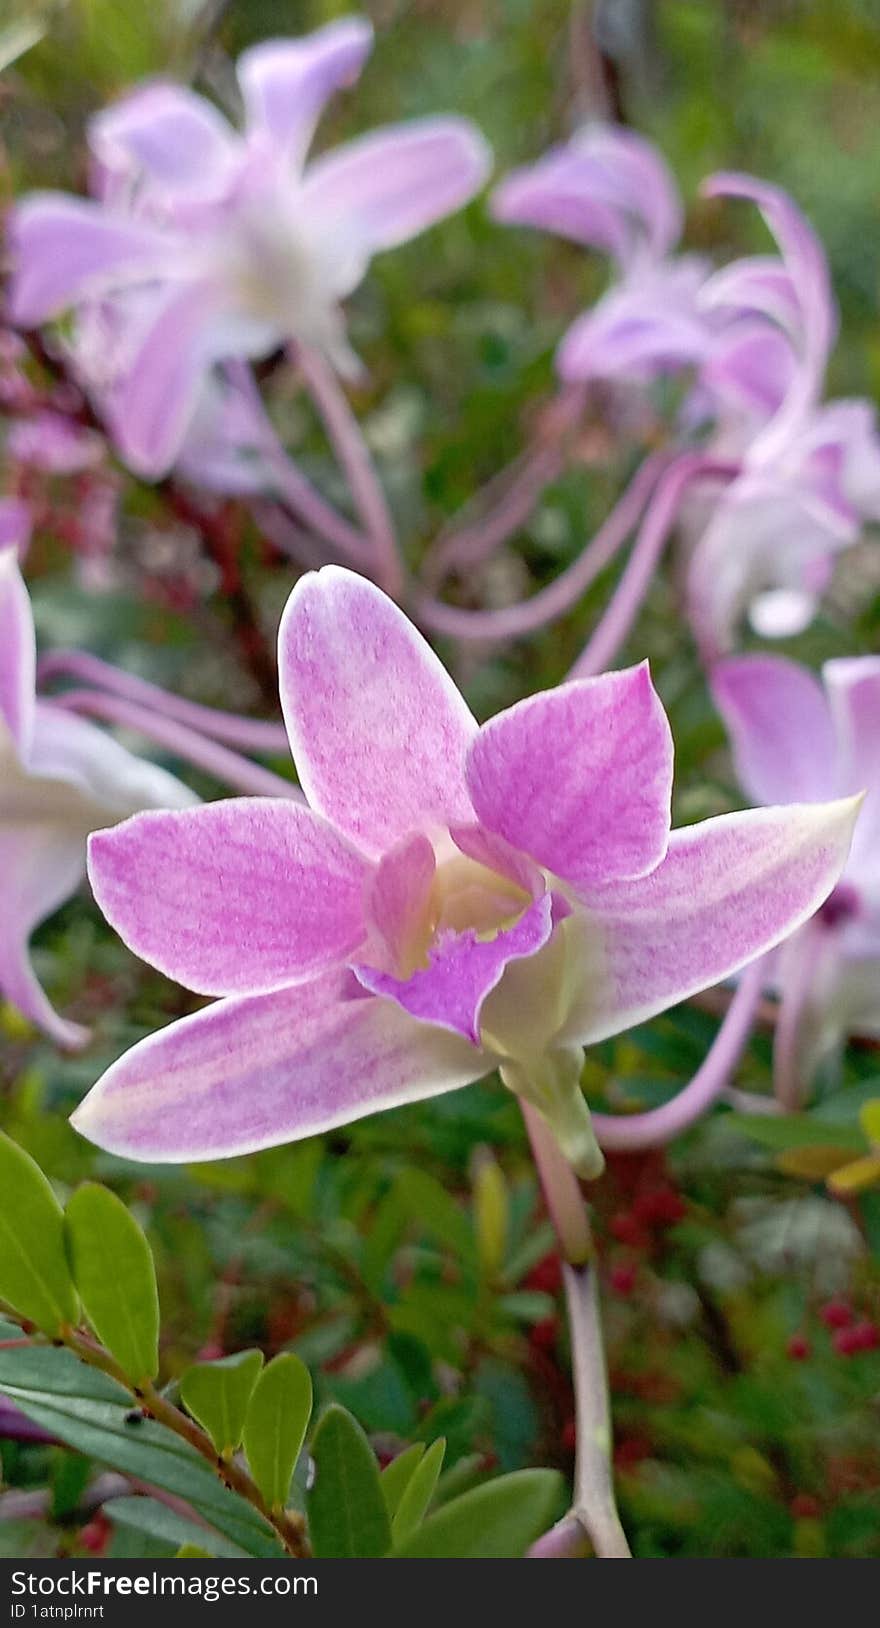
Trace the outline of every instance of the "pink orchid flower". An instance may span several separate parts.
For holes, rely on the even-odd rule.
[[[556,356],[560,376],[567,381],[620,378],[643,384],[668,371],[700,365],[711,341],[711,323],[698,304],[698,294],[712,267],[702,256],[672,253],[681,235],[684,209],[672,174],[654,146],[635,132],[593,123],[533,165],[511,173],[492,193],[490,207],[496,220],[552,231],[611,256],[617,278],[607,293],[569,327]]]
[[[264,356],[291,339],[322,348],[343,365],[350,359],[338,306],[362,281],[373,254],[403,243],[467,202],[483,186],[490,164],[487,146],[472,123],[456,117],[434,117],[380,129],[304,163],[323,106],[333,92],[357,79],[373,38],[369,23],[353,16],[333,23],[301,39],[263,42],[244,53],[237,66],[246,122],[239,135],[212,104],[184,87],[163,83],[148,84],[97,116],[89,129],[98,199],[85,200],[54,193],[33,194],[12,211],[10,318],[20,326],[35,326],[70,309],[103,310],[99,322],[114,329],[114,357],[121,357],[107,403],[115,437],[129,462],[147,476],[170,468],[192,421],[202,388],[215,362]],[[103,351],[93,330],[85,351]]]
[[[41,988],[30,962],[27,945],[32,931],[77,889],[85,875],[87,834],[148,807],[183,807],[198,800],[183,784],[157,766],[140,760],[90,723],[35,695],[35,633],[29,598],[18,565],[18,547],[0,544],[0,891],[0,994],[60,1044],[72,1047],[84,1043],[88,1032],[57,1015]]]
[[[769,351],[767,326],[737,323],[709,361],[702,380],[731,406],[737,387],[745,385],[756,368],[767,389],[765,412],[760,411],[760,392],[753,388],[750,414],[740,444],[723,428],[715,449],[740,458],[741,475],[724,489],[694,550],[689,570],[689,606],[699,641],[708,659],[731,648],[744,612],[762,637],[781,637],[800,632],[812,620],[838,554],[858,540],[864,521],[880,519],[880,446],[873,407],[866,401],[842,400],[820,405],[825,369],[837,327],[825,253],[810,226],[784,191],[744,175],[718,175],[706,185],[708,194],[746,198],[756,202],[778,244],[782,257],[756,256],[733,263],[706,282],[699,299],[706,311],[747,313],[775,324],[776,337]]]
[[[738,779],[749,796],[759,803],[798,804],[841,796],[860,787],[868,787],[850,855],[838,885],[818,913],[795,934],[773,960],[769,980],[778,986],[782,1001],[775,1046],[777,1095],[790,1107],[798,1104],[820,1061],[836,1049],[850,1031],[880,1035],[880,657],[836,659],[824,664],[821,683],[810,670],[778,656],[752,655],[720,661],[712,675],[713,693],[731,739]]]
[[[826,899],[845,863],[858,800],[741,813],[671,832],[672,738],[646,665],[536,694],[479,726],[434,653],[394,603],[364,578],[330,565],[299,580],[288,601],[279,633],[280,699],[307,806],[267,799],[228,800],[181,812],[147,812],[90,839],[89,875],[102,911],[137,955],[216,1003],[143,1040],[107,1071],[73,1116],[77,1128],[100,1146],[140,1160],[187,1161],[233,1155],[328,1130],[362,1116],[461,1087],[493,1071],[546,1118],[568,1158],[586,1176],[602,1166],[580,1084],[584,1047],[649,1018],[742,967],[800,925]]]

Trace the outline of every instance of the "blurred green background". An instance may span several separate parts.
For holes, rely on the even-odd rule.
[[[94,1026],[94,1044],[76,1061],[62,1059],[7,1010],[0,1045],[0,1121],[65,1186],[94,1171],[132,1200],[159,1254],[169,1375],[200,1352],[293,1346],[313,1365],[320,1394],[349,1404],[382,1448],[444,1432],[460,1479],[534,1462],[572,1468],[571,1399],[557,1277],[514,1102],[492,1083],[293,1148],[197,1170],[141,1169],[95,1153],[66,1126],[66,1113],[122,1047],[195,1003],[129,957],[84,898],[69,905],[38,935],[37,969],[64,1012]],[[596,1197],[603,1246],[621,1510],[638,1555],[880,1555],[880,1352],[840,1355],[823,1317],[829,1301],[846,1303],[857,1320],[880,1316],[880,1196],[844,1205],[780,1168],[786,1150],[735,1113],[721,1111],[664,1156],[615,1160]],[[876,396],[880,387],[880,11],[875,0],[620,1],[597,8],[545,0],[368,5],[379,36],[360,85],[328,109],[321,144],[393,119],[452,109],[479,121],[495,148],[497,173],[536,157],[584,118],[615,110],[661,145],[688,201],[687,244],[723,258],[763,244],[762,228],[746,207],[698,201],[698,181],[715,167],[744,168],[788,187],[825,239],[842,317],[829,391]],[[605,263],[549,237],[493,227],[480,201],[419,241],[380,259],[350,306],[350,334],[370,373],[353,397],[415,570],[437,530],[523,447],[553,386],[552,351],[569,321],[605,287]],[[65,6],[23,5],[0,17],[0,56],[44,30],[0,78],[3,189],[85,184],[84,121],[140,74],[174,72],[232,107],[231,57],[253,40],[311,28],[348,8],[254,0],[219,5],[73,0]],[[266,712],[266,702],[242,662],[214,568],[154,491],[120,475],[119,538],[98,592],[84,583],[49,516],[28,561],[39,631],[46,643],[80,644],[208,703]],[[572,560],[606,514],[644,448],[615,438],[597,411],[557,482],[507,551],[453,591],[462,604],[503,604],[543,584]],[[676,598],[673,568],[661,574],[628,647],[633,658],[648,655],[676,733],[679,822],[736,807],[739,796]],[[710,1006],[677,1011],[594,1052],[585,1080],[592,1097],[618,1107],[660,1103],[698,1067],[718,1021]],[[563,677],[610,588],[612,573],[556,628],[504,649],[442,649],[481,716]],[[880,581],[874,540],[848,559],[822,620],[790,650],[808,660],[879,647]],[[815,1142],[855,1144],[858,1106],[880,1093],[877,1053],[854,1045],[811,1109]],[[243,585],[268,641],[294,575],[247,525],[241,535]],[[275,382],[271,402],[287,444],[327,494],[345,500],[320,434],[304,407]],[[78,1542],[69,1525],[0,1523],[4,1552],[55,1553]],[[10,1485],[39,1485],[60,1471],[53,1451],[2,1445],[3,1474]],[[505,1175],[508,1215],[490,1224],[476,1194],[492,1159]],[[767,1091],[771,1035],[758,1029],[739,1083]],[[60,517],[77,501],[63,482],[49,495]],[[115,1537],[118,1553],[134,1553],[131,1532]],[[808,1354],[788,1354],[800,1334]]]

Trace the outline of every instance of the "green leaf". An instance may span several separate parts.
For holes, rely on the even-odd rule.
[[[725,1123],[764,1147],[776,1151],[797,1147],[826,1146],[833,1141],[836,1147],[864,1151],[864,1141],[857,1126],[834,1125],[833,1132],[828,1121],[815,1116],[792,1114],[788,1115],[764,1114],[749,1115],[733,1113],[727,1116]]]
[[[391,1527],[375,1456],[363,1431],[351,1414],[337,1404],[332,1404],[322,1417],[312,1444],[312,1454],[315,1464],[315,1479],[308,1501],[309,1528],[314,1554],[320,1558],[373,1558],[386,1554],[391,1544]]]
[[[113,1380],[82,1363],[68,1350],[34,1347],[0,1350],[0,1388],[26,1415],[69,1446],[107,1466],[183,1498],[208,1521],[249,1554],[261,1558],[279,1557],[283,1549],[268,1524],[248,1503],[227,1488],[194,1448],[163,1426],[133,1409],[131,1395]]]
[[[198,1364],[185,1372],[181,1381],[181,1395],[187,1409],[209,1434],[219,1454],[227,1457],[238,1448],[242,1440],[248,1406],[263,1363],[262,1353],[257,1350],[248,1350],[208,1363]]]
[[[312,1409],[312,1385],[308,1369],[294,1353],[281,1353],[267,1365],[256,1380],[246,1413],[243,1434],[245,1450],[254,1479],[270,1508],[283,1508],[286,1504],[294,1468],[304,1440]]]
[[[446,1445],[445,1439],[441,1437],[432,1444],[415,1470],[403,1492],[397,1511],[392,1520],[392,1538],[395,1546],[402,1544],[421,1524],[433,1496],[442,1468]]]
[[[395,1183],[395,1190],[409,1215],[418,1222],[422,1232],[433,1236],[452,1250],[460,1261],[473,1263],[476,1252],[475,1239],[469,1219],[462,1207],[451,1196],[440,1182],[426,1171],[411,1165],[400,1172]]]
[[[58,1336],[64,1325],[76,1325],[79,1315],[79,1304],[65,1254],[63,1213],[49,1183],[35,1161],[9,1138],[0,1132],[0,1297],[25,1319],[52,1336]]]
[[[555,1471],[535,1469],[517,1471],[474,1488],[428,1516],[420,1527],[393,1552],[399,1557],[487,1559],[520,1558],[541,1533],[548,1529],[561,1511],[563,1500],[563,1478]]]
[[[116,1525],[143,1533],[167,1545],[173,1555],[186,1545],[198,1548],[210,1558],[241,1558],[247,1553],[243,1548],[181,1514],[150,1496],[123,1496],[106,1501],[102,1510]]]
[[[156,1377],[158,1370],[159,1305],[153,1254],[142,1230],[119,1197],[101,1184],[85,1183],[71,1196],[66,1208],[67,1248],[72,1272],[86,1316],[97,1334],[135,1386]]]
[[[381,1471],[380,1482],[389,1516],[393,1519],[401,1498],[425,1451],[425,1443],[415,1443],[402,1451]]]

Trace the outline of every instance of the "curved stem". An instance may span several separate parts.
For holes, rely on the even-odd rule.
[[[269,417],[250,368],[244,363],[228,365],[229,377],[246,401],[260,434],[260,450],[273,479],[275,491],[294,512],[295,516],[309,531],[353,562],[363,565],[369,558],[369,544],[362,534],[320,494],[289,456]]]
[[[55,650],[40,658],[37,670],[38,682],[45,683],[60,678],[71,678],[150,709],[159,714],[175,719],[201,734],[245,750],[273,754],[290,753],[287,733],[283,724],[248,718],[212,708],[179,697],[150,682],[88,653],[72,650]]]
[[[404,577],[390,511],[359,425],[331,369],[319,353],[307,347],[299,347],[295,353],[295,359],[346,476],[352,497],[371,545],[373,571],[379,584],[394,598],[400,599],[403,593]]]
[[[571,1337],[577,1439],[573,1503],[569,1518],[561,1524],[564,1549],[559,1550],[560,1526],[538,1542],[531,1552],[533,1558],[573,1551],[568,1545],[573,1539],[572,1516],[587,1534],[597,1558],[629,1558],[630,1551],[615,1505],[612,1463],[612,1420],[603,1342],[596,1258],[587,1212],[576,1179],[541,1116],[526,1104],[521,1104],[547,1207],[564,1255],[563,1273]]]
[[[565,461],[563,441],[582,415],[587,393],[583,385],[565,387],[542,412],[539,444],[523,453],[484,487],[465,507],[465,513],[480,506],[480,516],[463,524],[460,517],[441,532],[428,550],[423,565],[423,575],[435,586],[454,572],[480,565],[529,517],[545,488],[560,473]]]
[[[692,1125],[723,1093],[748,1041],[762,990],[764,972],[763,957],[747,968],[715,1038],[701,1066],[686,1087],[662,1107],[642,1113],[617,1116],[593,1113],[593,1124],[600,1146],[607,1151],[635,1152],[662,1145]]]
[[[593,676],[611,667],[632,626],[676,519],[686,489],[697,480],[732,480],[739,472],[739,464],[715,459],[700,453],[685,453],[668,468],[657,489],[618,585],[585,648],[568,675],[570,679]]]
[[[197,766],[233,788],[246,794],[302,800],[302,794],[292,783],[199,734],[178,721],[160,716],[119,697],[90,690],[73,690],[55,698],[48,704],[77,713],[96,717],[136,731],[165,748],[176,756]]]
[[[429,631],[458,639],[487,640],[512,638],[533,632],[567,612],[618,553],[643,510],[664,469],[669,467],[668,457],[659,453],[648,457],[640,467],[629,486],[594,537],[574,562],[556,580],[522,603],[495,611],[468,610],[447,605],[427,594],[416,594],[413,607],[416,620]]]

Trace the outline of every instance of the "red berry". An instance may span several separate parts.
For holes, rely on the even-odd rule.
[[[686,1213],[686,1206],[680,1195],[669,1185],[647,1190],[637,1198],[633,1206],[633,1213],[637,1221],[645,1226],[664,1227],[673,1225],[680,1221]]]
[[[569,1452],[574,1452],[576,1448],[577,1440],[576,1420],[572,1417],[565,1422],[562,1435],[562,1443],[565,1450]]]
[[[549,1253],[533,1267],[527,1276],[526,1281],[530,1288],[550,1294],[556,1294],[561,1286],[562,1279],[560,1258],[556,1253]]]
[[[799,1493],[792,1498],[790,1505],[790,1512],[793,1518],[799,1520],[815,1520],[821,1516],[821,1506],[816,1498],[809,1494]]]
[[[792,1360],[799,1361],[806,1360],[811,1354],[812,1349],[809,1340],[802,1334],[793,1334],[788,1341],[786,1348],[787,1354]]]
[[[616,1241],[638,1250],[646,1248],[650,1241],[647,1234],[633,1213],[623,1210],[615,1213],[611,1218],[609,1224],[609,1231]]]
[[[618,1263],[612,1267],[609,1276],[609,1281],[613,1292],[623,1296],[629,1296],[634,1290],[637,1277],[637,1270],[635,1264],[625,1263]]]
[[[112,1529],[109,1521],[102,1511],[98,1511],[92,1520],[79,1531],[79,1545],[91,1554],[99,1555],[103,1553],[109,1541]]]
[[[539,1321],[532,1326],[529,1337],[531,1344],[538,1349],[546,1351],[554,1348],[557,1339],[558,1327],[558,1320],[554,1317],[549,1317]]]
[[[853,1356],[863,1348],[860,1334],[857,1327],[837,1329],[833,1337],[833,1348],[838,1355],[848,1357]]]
[[[822,1307],[819,1314],[823,1323],[830,1329],[844,1329],[851,1324],[853,1315],[850,1306],[843,1300],[831,1300]]]
[[[865,1319],[853,1325],[850,1331],[851,1336],[859,1351],[865,1351],[880,1348],[880,1329],[869,1320]]]

